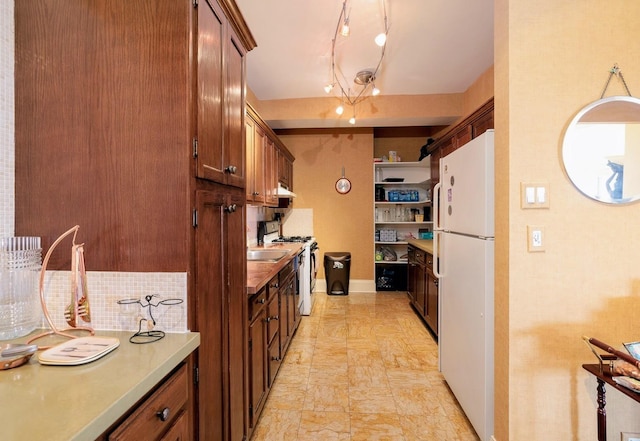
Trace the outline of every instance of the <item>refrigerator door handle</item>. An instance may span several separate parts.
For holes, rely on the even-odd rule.
[[[438,243],[440,234],[442,233],[441,227],[439,223],[439,206],[441,191],[441,182],[438,182],[434,187],[434,195],[432,203],[433,207],[433,223],[434,227],[433,236],[433,255],[434,259],[433,264],[433,271],[434,275],[437,279],[441,279],[443,276],[440,271],[439,248]]]
[[[439,248],[438,243],[440,234],[442,234],[442,230],[434,230],[433,241],[433,270],[434,276],[438,279],[443,278],[443,274],[440,271],[440,265],[441,265],[439,257]]]
[[[434,186],[432,203],[433,209],[433,222],[434,230],[440,230],[441,228],[439,220],[439,207],[441,188],[441,182],[439,182]]]

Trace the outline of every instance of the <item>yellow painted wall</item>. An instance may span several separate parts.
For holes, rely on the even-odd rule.
[[[313,208],[314,218],[314,234],[320,246],[321,256],[319,278],[324,278],[323,260],[324,252],[340,252],[347,251],[351,253],[351,279],[373,280],[373,191],[373,163],[372,159],[373,137],[373,129],[349,129],[337,131],[322,130],[293,135],[279,136],[295,157],[294,168],[294,190],[298,196],[294,201],[295,208]],[[342,175],[342,166],[345,170],[345,175],[352,183],[352,190],[343,196],[335,191],[335,183]]]
[[[581,369],[581,363],[596,361],[580,338],[584,333],[614,345],[640,337],[640,204],[612,207],[585,198],[570,183],[561,164],[562,137],[570,121],[583,106],[600,97],[611,66],[618,63],[632,92],[640,87],[640,2],[633,0],[615,1],[495,0],[495,12],[496,204],[496,440],[596,440],[596,382]],[[610,391],[607,397],[608,440],[620,440],[620,430],[640,432],[640,406],[618,393]],[[547,182],[550,186],[550,208],[546,210],[520,210],[520,182]],[[528,253],[526,247],[526,225],[544,225],[545,253]],[[613,79],[606,96],[626,94],[619,80]]]

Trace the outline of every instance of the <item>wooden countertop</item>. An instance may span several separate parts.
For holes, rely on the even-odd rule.
[[[277,243],[260,246],[254,246],[249,248],[250,250],[271,249],[278,249],[289,250],[289,255],[276,262],[262,261],[247,261],[247,294],[252,295],[256,293],[269,282],[270,279],[276,275],[282,269],[302,250],[303,244],[299,243]]]
[[[433,240],[427,239],[409,239],[408,242],[409,245],[412,245],[428,253],[433,255]]]
[[[131,344],[128,339],[134,332],[96,331],[96,336],[117,337],[120,341],[120,346],[110,353],[94,362],[77,366],[59,366],[41,365],[37,360],[38,353],[34,354],[27,364],[16,368],[0,371],[0,429],[2,439],[13,440],[46,440],[51,441],[94,440],[112,425],[200,345],[200,333],[167,333],[163,339],[150,344]],[[15,343],[27,342],[27,336],[10,342]],[[46,338],[35,342],[43,345],[50,344]]]

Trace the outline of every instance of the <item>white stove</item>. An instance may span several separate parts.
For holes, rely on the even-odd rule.
[[[258,245],[273,243],[299,243],[303,244],[302,250],[298,255],[296,259],[297,289],[297,293],[299,297],[298,306],[301,315],[310,315],[313,305],[315,299],[313,293],[315,286],[317,271],[317,264],[319,248],[314,236],[279,236],[279,221],[261,221],[258,226]]]

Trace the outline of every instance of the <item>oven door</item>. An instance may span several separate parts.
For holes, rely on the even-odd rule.
[[[303,302],[304,300],[302,294],[303,273],[304,273],[306,267],[305,260],[305,255],[304,250],[299,253],[296,259],[297,260],[296,277],[296,289],[295,293],[296,303],[299,313],[302,314],[303,308]]]
[[[317,267],[319,256],[318,258],[319,252],[319,248],[317,242],[313,242],[310,246],[310,265],[309,263],[310,271],[310,292],[314,292],[315,286],[316,285]]]

